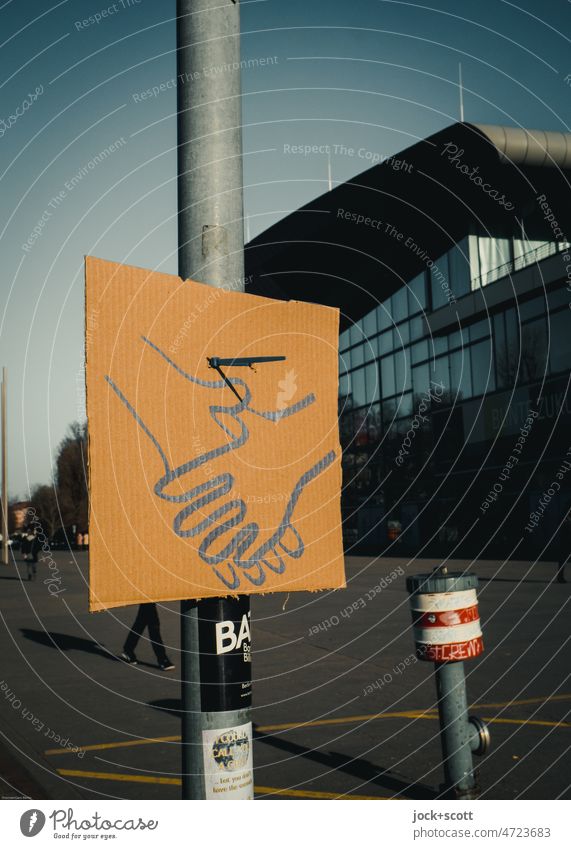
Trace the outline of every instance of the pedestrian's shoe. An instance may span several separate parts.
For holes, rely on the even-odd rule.
[[[159,668],[163,671],[170,671],[175,669],[175,665],[167,658],[165,658],[165,659],[159,662]]]
[[[137,665],[138,661],[134,653],[132,652],[123,651],[120,656],[123,661],[131,665]]]

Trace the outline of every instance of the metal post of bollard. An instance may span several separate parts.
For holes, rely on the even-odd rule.
[[[473,754],[482,755],[489,749],[490,739],[488,728],[482,720],[468,716],[464,660],[478,656],[484,651],[479,617],[476,592],[478,581],[476,574],[448,573],[446,569],[437,567],[432,574],[412,576],[406,579],[409,592],[417,656],[422,660],[434,662],[445,779],[444,790],[448,797],[467,800],[477,798],[479,794],[478,781],[472,758]]]

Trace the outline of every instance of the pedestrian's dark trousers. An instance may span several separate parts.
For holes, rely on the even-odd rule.
[[[158,662],[160,663],[167,658],[160,630],[160,624],[158,614],[155,603],[145,603],[140,605],[135,621],[127,638],[124,647],[126,653],[134,653],[138,641],[146,627],[148,628],[150,641]]]

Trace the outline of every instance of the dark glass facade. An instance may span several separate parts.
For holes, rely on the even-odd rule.
[[[342,502],[346,543],[355,552],[468,556],[518,556],[512,547],[522,545],[528,556],[553,556],[557,541],[551,538],[564,510],[571,506],[571,472],[559,480],[556,475],[567,457],[571,461],[571,399],[568,386],[571,361],[571,287],[562,276],[546,282],[541,273],[551,255],[567,250],[567,244],[471,235],[460,242],[340,336],[339,406],[344,475]],[[441,331],[430,332],[431,316],[444,306],[460,307],[478,292],[483,305]],[[553,482],[560,483],[533,533],[525,530],[526,522]],[[518,273],[536,268],[538,285],[518,294]],[[507,297],[485,298],[506,285]]]

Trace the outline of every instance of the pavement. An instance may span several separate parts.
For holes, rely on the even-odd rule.
[[[346,560],[348,587],[343,591],[255,597],[252,601],[256,796],[261,799],[435,799],[443,782],[433,664],[415,660],[405,575],[431,570],[432,561],[360,557]],[[39,563],[38,580],[28,582],[23,561],[0,567],[0,624],[2,652],[0,675],[0,796],[59,799],[180,799],[180,669],[178,603],[160,606],[163,636],[176,670],[161,673],[146,640],[136,650],[142,663],[133,668],[116,659],[136,611],[133,607],[92,614],[87,611],[87,555],[82,552],[54,552],[60,580],[54,585],[54,571]],[[569,799],[568,752],[571,733],[571,682],[569,678],[569,585],[554,583],[554,563],[449,562],[449,569],[472,569],[480,576],[479,600],[486,652],[465,664],[470,709],[489,723],[493,746],[478,762],[482,799]]]

